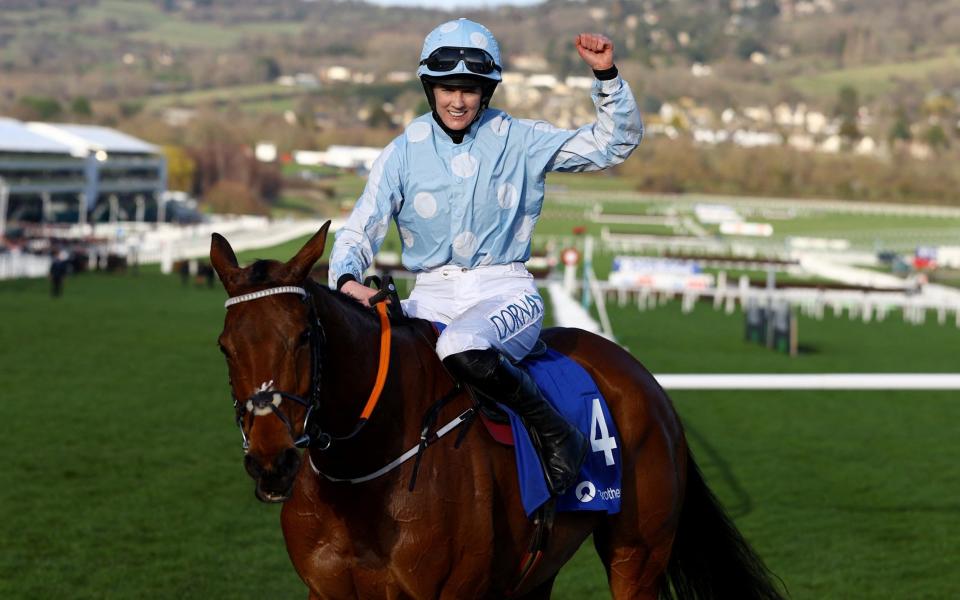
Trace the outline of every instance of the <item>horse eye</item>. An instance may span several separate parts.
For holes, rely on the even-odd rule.
[[[229,351],[221,344],[218,344],[218,347],[221,353],[229,360],[231,356]]]
[[[300,344],[305,344],[309,342],[311,335],[310,329],[306,329],[299,335],[298,342]]]

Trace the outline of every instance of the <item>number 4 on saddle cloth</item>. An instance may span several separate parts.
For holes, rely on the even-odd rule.
[[[590,375],[577,362],[548,347],[545,352],[526,357],[517,365],[527,371],[540,388],[545,397],[563,417],[578,428],[590,442],[590,450],[575,485],[556,499],[556,511],[573,511],[578,510],[605,511],[612,515],[620,512],[621,481],[621,463],[618,431],[603,397]],[[539,458],[528,433],[518,416],[510,408],[498,403],[499,407],[509,418],[517,464],[522,503],[529,517],[551,497]],[[509,443],[509,439],[490,431],[500,442]],[[483,419],[488,428],[496,426]],[[434,323],[441,331],[444,326],[440,323]]]

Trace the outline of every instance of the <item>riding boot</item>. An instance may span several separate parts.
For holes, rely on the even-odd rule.
[[[588,442],[579,431],[562,417],[544,397],[536,384],[528,374],[513,365],[495,349],[470,350],[448,356],[442,362],[455,378],[474,387],[483,394],[507,406],[516,412],[524,424],[537,448],[550,490],[553,495],[560,495],[575,483],[588,451]]]

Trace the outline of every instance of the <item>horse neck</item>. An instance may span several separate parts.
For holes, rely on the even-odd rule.
[[[375,321],[334,296],[335,292],[322,290],[314,295],[316,312],[325,332],[325,343],[322,372],[324,397],[337,406],[329,418],[335,418],[349,414],[358,415],[365,402],[375,377],[378,362],[380,331]]]
[[[452,381],[446,374],[428,339],[416,330],[422,323],[412,323],[393,327],[390,366],[380,401],[360,435],[345,445],[363,448],[360,452],[341,454],[339,448],[328,453],[328,457],[336,457],[337,469],[344,468],[342,461],[348,457],[355,467],[380,465],[384,458],[394,459],[399,451],[417,439],[423,415],[429,407],[452,387]],[[335,435],[344,435],[353,430],[373,388],[380,360],[381,327],[378,319],[372,317],[369,310],[362,309],[323,287],[314,295],[316,309],[326,334],[323,369],[322,421],[325,429]]]
[[[352,428],[370,396],[380,366],[381,327],[379,319],[374,317],[369,309],[364,309],[336,293],[318,286],[318,291],[313,294],[318,317],[322,323],[326,337],[322,371],[324,400],[326,405],[324,416],[336,431],[343,431],[343,427]],[[391,362],[404,362],[412,358],[416,344],[404,327],[393,330]],[[400,418],[400,403],[388,393],[396,386],[390,386],[392,375],[397,369],[392,367],[382,399],[377,408],[376,418],[384,418],[386,413],[391,418]],[[405,394],[416,390],[403,390]]]

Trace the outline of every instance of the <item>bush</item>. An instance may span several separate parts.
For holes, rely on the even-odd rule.
[[[28,119],[45,120],[43,121],[54,119],[62,114],[62,107],[59,101],[55,98],[43,96],[25,96],[19,99],[19,106],[29,113]]]
[[[261,201],[256,192],[237,182],[229,181],[219,181],[204,195],[203,202],[208,208],[217,213],[244,214],[259,214],[264,215],[269,213],[267,205]]]

